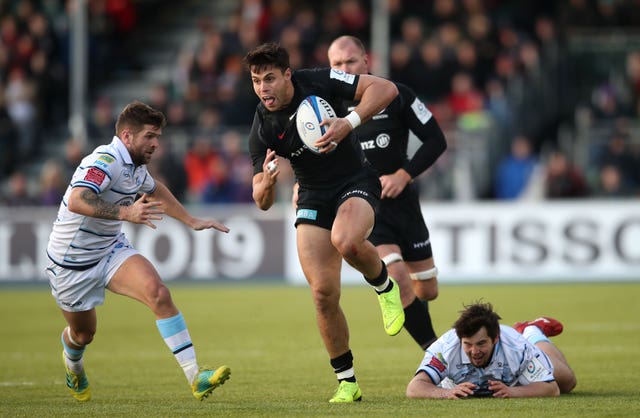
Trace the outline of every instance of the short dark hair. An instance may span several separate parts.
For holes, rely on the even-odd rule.
[[[259,72],[270,66],[278,68],[283,72],[290,67],[289,54],[287,50],[276,43],[265,43],[249,51],[244,58],[244,62],[247,70],[251,72],[252,70]]]
[[[126,106],[119,115],[115,126],[117,135],[119,135],[123,129],[127,127],[131,129],[135,132],[139,132],[143,127],[145,125],[151,125],[156,128],[164,128],[166,125],[166,118],[164,114],[148,105],[139,101],[134,101]]]
[[[492,304],[477,302],[469,305],[464,305],[464,310],[460,311],[460,316],[453,326],[459,338],[470,337],[476,334],[482,327],[486,328],[488,337],[494,339],[500,335],[499,321],[501,318],[493,309]]]

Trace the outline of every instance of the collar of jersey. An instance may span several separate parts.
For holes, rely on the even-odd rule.
[[[126,147],[122,141],[118,136],[114,136],[112,142],[112,143],[122,158],[122,161],[126,164],[134,165],[133,164],[133,162],[128,151]]]

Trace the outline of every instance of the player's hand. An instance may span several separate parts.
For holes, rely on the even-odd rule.
[[[193,230],[198,231],[208,229],[215,229],[222,232],[229,233],[230,229],[221,223],[214,220],[208,220],[196,218],[193,218],[189,224],[189,225]]]
[[[464,382],[457,385],[453,388],[448,390],[447,399],[454,399],[465,398],[473,394],[473,390],[478,386],[470,382]]]
[[[277,177],[280,171],[277,165],[276,151],[267,148],[267,152],[262,166],[263,170],[263,181],[267,181],[267,186],[270,187],[274,185],[277,181]],[[275,170],[269,170],[269,164],[273,161],[275,161],[276,166]]]
[[[314,145],[320,149],[320,153],[326,153],[334,151],[342,140],[351,132],[352,128],[350,122],[345,118],[335,118],[331,119],[325,119],[319,126],[328,126],[328,127],[324,135],[317,140]]]
[[[490,380],[488,381],[489,385],[488,388],[494,392],[493,397],[506,398],[512,397],[511,394],[511,390],[512,388],[506,385],[502,381]]]
[[[151,221],[161,220],[164,218],[160,215],[166,213],[162,207],[162,202],[155,200],[151,200],[147,194],[143,194],[133,205],[126,207],[121,207],[121,211],[124,220],[134,223],[146,225],[156,230],[156,225]]]
[[[412,180],[411,176],[402,168],[396,171],[394,174],[384,175],[380,177],[381,186],[382,186],[381,198],[396,198],[405,188]]]

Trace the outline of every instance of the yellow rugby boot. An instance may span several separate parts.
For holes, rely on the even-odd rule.
[[[229,367],[225,366],[221,366],[215,369],[201,367],[192,384],[192,391],[195,398],[202,401],[204,399],[217,387],[225,383],[225,381],[229,379],[231,372]]]
[[[66,363],[66,357],[64,351],[62,352],[63,364],[65,365],[66,377],[66,384],[69,391],[75,399],[82,402],[91,400],[91,392],[88,380],[84,371],[84,370],[79,374],[75,373],[69,369]]]

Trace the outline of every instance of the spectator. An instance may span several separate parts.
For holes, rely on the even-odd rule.
[[[116,120],[111,98],[107,96],[101,96],[96,102],[89,117],[88,126],[88,135],[90,148],[102,144],[112,138]]]
[[[230,203],[249,203],[253,202],[252,195],[252,163],[248,154],[244,152],[242,136],[236,130],[231,130],[224,133],[221,140],[221,155],[225,163],[228,174],[228,198]]]
[[[55,159],[48,159],[41,168],[39,186],[39,204],[47,206],[55,206],[59,204],[65,192],[67,185],[63,168]]]
[[[15,67],[10,71],[5,93],[6,104],[8,113],[18,130],[19,139],[17,148],[18,152],[18,157],[22,160],[30,160],[38,148],[38,124],[36,107],[34,103],[37,92],[33,83],[26,75],[24,70],[19,67]]]
[[[454,75],[451,84],[451,92],[448,97],[447,101],[454,115],[457,117],[470,112],[475,112],[483,110],[484,104],[484,98],[482,93],[474,86],[472,78],[467,72],[459,72]]]
[[[187,175],[184,166],[172,151],[172,141],[161,140],[158,146],[154,153],[154,157],[148,165],[147,163],[147,168],[152,177],[168,186],[168,187],[179,201],[183,201],[186,196],[187,186]]]
[[[0,199],[3,206],[19,207],[26,206],[37,206],[39,203],[37,199],[33,197],[29,189],[29,184],[28,179],[25,173],[21,171],[14,171],[9,178],[6,193]]]
[[[560,151],[553,151],[550,155],[547,162],[545,183],[546,197],[550,199],[575,198],[585,197],[589,194],[583,173],[569,161],[566,155]]]
[[[69,138],[64,145],[63,175],[63,177],[65,182],[70,182],[73,174],[75,170],[79,165],[85,153],[84,147],[80,141],[74,138]]]
[[[2,83],[0,81],[0,180],[11,173],[15,167],[17,158],[17,151],[18,133],[16,128],[4,105],[4,91]]]
[[[606,164],[600,168],[599,173],[598,184],[595,192],[595,196],[603,198],[622,198],[634,196],[634,190],[624,181],[623,176],[619,169],[616,165]]]
[[[602,153],[598,159],[597,164],[600,169],[608,165],[617,167],[618,170],[626,187],[636,188],[640,186],[640,162],[630,151],[627,145],[628,136],[620,132],[615,132],[610,138],[606,148]]]
[[[219,154],[214,148],[210,140],[207,137],[197,136],[192,146],[185,155],[183,165],[187,175],[187,197],[190,202],[195,203],[202,202],[205,190],[213,185],[223,185],[226,175],[224,167],[224,163]]]
[[[511,200],[520,198],[526,189],[538,164],[537,158],[532,153],[531,143],[527,137],[521,135],[514,138],[511,145],[511,153],[499,162],[495,179],[495,198],[502,200]]]

